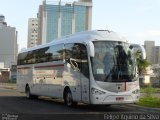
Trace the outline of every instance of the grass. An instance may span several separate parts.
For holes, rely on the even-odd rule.
[[[159,92],[160,94],[160,88],[157,88],[147,87],[145,88],[141,88],[140,91],[146,93],[154,93],[157,92],[155,93]]]
[[[138,103],[136,104],[143,106],[149,107],[153,107],[160,108],[160,98],[153,97],[151,96],[146,96],[148,95],[145,96],[141,98],[140,99]]]
[[[155,93],[159,93],[160,95],[160,88],[154,88],[150,86],[142,88],[141,88],[140,92],[141,90],[141,93],[146,93],[146,95],[140,98],[138,103],[137,104],[142,106],[151,107],[160,108],[160,98],[158,97],[153,96],[155,97],[151,96]]]

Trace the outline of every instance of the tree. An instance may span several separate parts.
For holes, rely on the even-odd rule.
[[[139,74],[143,74],[142,73],[146,72],[146,68],[150,65],[149,64],[147,60],[148,59],[142,59],[141,55],[142,55],[141,51],[137,50],[135,53],[135,57],[137,58],[137,62]]]
[[[146,68],[150,65],[149,64],[146,59],[143,59],[137,58],[137,62],[139,74],[141,74],[145,72],[146,72]]]

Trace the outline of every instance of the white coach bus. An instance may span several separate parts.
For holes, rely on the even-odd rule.
[[[54,98],[59,98],[64,99],[65,105],[70,106],[75,105],[79,102],[90,104],[101,104],[106,105],[115,104],[134,103],[139,100],[140,93],[138,69],[137,70],[136,58],[134,55],[134,49],[132,49],[126,39],[122,38],[114,32],[106,30],[96,30],[94,31],[90,31],[82,32],[72,35],[67,36],[44,45],[40,45],[36,47],[27,49],[19,53],[18,57],[17,74],[17,87],[20,92],[25,92],[27,98],[31,98],[37,96],[46,96]],[[142,59],[145,55],[145,52],[142,52]]]

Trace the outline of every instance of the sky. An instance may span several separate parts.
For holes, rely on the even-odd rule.
[[[130,43],[135,43],[143,45],[145,40],[150,40],[155,41],[155,46],[160,46],[160,0],[92,0],[93,2],[92,24],[92,28],[93,30],[98,29],[106,29],[114,31],[123,36],[127,38]],[[32,18],[37,16],[38,8],[40,4],[42,4],[42,0],[0,0],[0,14],[2,14],[5,16],[5,20],[9,26],[15,27],[18,32],[18,39],[19,49],[25,48],[27,46],[28,24],[28,18]],[[71,2],[76,1],[78,0],[60,0],[63,2]],[[52,1],[56,1],[54,0],[49,0]]]

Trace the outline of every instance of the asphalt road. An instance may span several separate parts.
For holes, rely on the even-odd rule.
[[[134,108],[125,106],[126,105],[113,105],[109,107],[105,106],[93,106],[82,104],[77,105],[79,106],[72,108],[65,107],[62,100],[53,99],[45,97],[41,97],[38,99],[29,99],[25,98],[25,94],[20,93],[18,92],[14,89],[10,89],[0,88],[0,120],[7,120],[4,118],[9,118],[13,120],[31,120],[29,119],[38,120],[42,120],[40,119],[46,120],[55,118],[53,119],[58,120],[58,119],[73,120],[84,120],[93,119],[91,120],[97,119],[95,120],[114,119],[112,118],[117,119],[113,117],[117,117],[118,120],[121,116],[119,115],[126,114],[128,115],[133,114],[137,115],[141,114],[145,114],[145,112],[143,111],[138,110]]]

